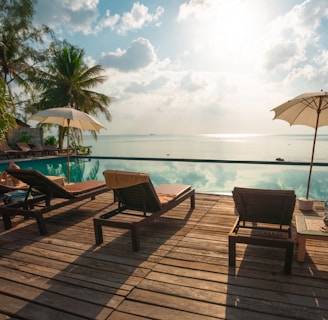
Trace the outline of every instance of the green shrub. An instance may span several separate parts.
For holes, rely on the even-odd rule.
[[[31,136],[27,133],[29,132],[24,131],[20,133],[22,134],[21,135],[17,141],[19,142],[23,142],[28,143],[30,142]]]
[[[56,138],[53,136],[49,136],[45,138],[44,141],[45,146],[53,146],[57,147],[58,146],[58,142]]]

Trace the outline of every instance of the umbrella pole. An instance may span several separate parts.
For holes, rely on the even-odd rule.
[[[67,129],[67,175],[68,185],[70,182],[70,170],[69,153],[69,129],[70,119],[67,119],[68,124]]]
[[[318,126],[320,111],[318,111],[317,116],[315,131],[313,143],[312,152],[311,158],[310,167],[309,173],[307,186],[306,199],[308,199],[310,187],[311,176],[312,172],[312,168],[313,164],[314,156],[316,141]]]

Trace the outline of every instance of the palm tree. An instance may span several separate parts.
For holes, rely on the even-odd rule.
[[[42,38],[47,33],[51,33],[48,27],[44,26],[38,28],[34,27],[32,23],[34,12],[34,6],[35,0],[24,0],[16,1],[0,0],[0,77],[6,85],[9,94],[13,103],[15,98],[10,87],[14,84],[28,88],[28,78],[37,63],[45,59],[45,55],[40,48],[36,48],[36,44],[43,44]]]
[[[12,128],[14,128],[16,124],[14,115],[9,111],[11,108],[11,100],[6,89],[7,89],[5,82],[1,79],[0,80],[0,144],[2,143],[11,132]]]
[[[41,92],[41,98],[37,106],[38,110],[48,109],[54,107],[61,107],[70,105],[71,107],[95,116],[99,112],[105,115],[107,120],[111,122],[111,115],[107,107],[110,102],[110,98],[104,94],[98,93],[90,89],[104,82],[106,78],[99,74],[104,70],[99,64],[89,68],[83,61],[84,55],[84,50],[76,47],[66,42],[54,42],[50,49],[51,56],[50,63],[46,66],[46,70],[39,73],[38,80],[38,88]],[[62,147],[64,128],[60,128],[59,133],[59,146]],[[92,132],[93,135],[96,139],[96,133]]]

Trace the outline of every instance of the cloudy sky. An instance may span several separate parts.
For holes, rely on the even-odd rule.
[[[110,109],[113,119],[107,126],[106,134],[140,134],[157,133],[171,134],[276,133],[313,133],[312,129],[300,126],[290,128],[288,124],[280,120],[271,121],[275,113],[269,111],[276,106],[304,92],[328,90],[328,9],[326,0],[151,0],[134,1],[130,0],[38,0],[35,22],[46,24],[53,29],[58,37],[84,49],[88,64],[101,64],[108,74],[106,83],[95,89],[112,97]],[[99,120],[106,123],[100,115]]]

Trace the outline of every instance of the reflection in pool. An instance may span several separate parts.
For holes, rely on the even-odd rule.
[[[304,197],[306,190],[308,171],[308,165],[291,165],[287,163],[276,164],[232,162],[215,162],[188,160],[179,161],[175,160],[157,159],[148,160],[144,159],[129,158],[115,159],[107,157],[71,157],[70,162],[71,182],[75,182],[93,179],[104,179],[102,172],[107,169],[116,169],[145,172],[151,175],[152,180],[154,184],[169,183],[180,183],[193,185],[196,189],[196,192],[221,194],[230,194],[234,186],[259,188],[278,189],[294,189],[298,197]],[[67,172],[66,157],[53,158],[36,160],[29,160],[25,159],[14,161],[23,169],[36,169],[47,175],[55,175],[66,176]],[[316,199],[325,200],[328,196],[327,189],[328,181],[327,166],[313,167],[313,169],[311,184],[310,197]],[[8,163],[1,163],[0,168],[1,173],[8,165]]]

